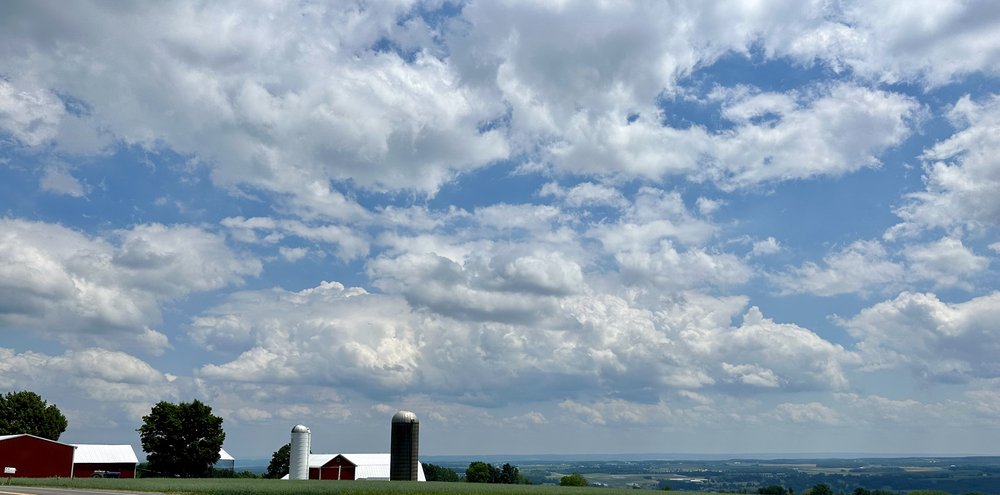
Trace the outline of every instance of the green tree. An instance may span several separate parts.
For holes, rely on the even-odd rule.
[[[137,430],[151,470],[168,475],[187,477],[205,477],[220,457],[220,452],[225,436],[222,426],[223,419],[213,415],[211,407],[195,399],[193,402],[176,404],[162,401],[155,405],[149,414],[143,417],[143,425]]]
[[[290,457],[290,443],[287,443],[273,453],[272,458],[268,466],[264,477],[277,479],[282,477],[289,473]]]
[[[812,487],[809,491],[809,495],[834,495],[833,491],[830,486],[824,483],[820,483]]]
[[[786,495],[788,494],[787,490],[783,487],[779,485],[770,485],[770,486],[758,488],[757,493],[760,495]]]
[[[560,486],[574,486],[579,487],[588,486],[588,482],[585,477],[578,473],[574,473],[567,476],[563,476],[560,480]]]
[[[493,482],[505,484],[528,484],[528,482],[520,473],[518,468],[506,462],[499,471],[499,479]]]
[[[492,471],[497,469],[496,468],[482,461],[473,461],[466,470],[465,479],[467,482],[478,483],[492,483]]]
[[[460,480],[460,479],[456,472],[452,469],[428,463],[423,463],[423,467],[426,479],[428,481],[456,482]]]
[[[0,435],[29,434],[56,441],[66,429],[68,425],[66,418],[54,404],[50,405],[37,394],[30,391],[23,391],[19,392],[11,392],[0,396]]]

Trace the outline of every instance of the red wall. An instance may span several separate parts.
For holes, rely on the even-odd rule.
[[[92,477],[94,470],[113,471],[120,472],[120,478],[134,478],[136,465],[131,463],[79,463],[74,465],[74,477],[81,478]]]
[[[320,468],[310,468],[309,479],[332,480],[355,480],[355,465],[339,455]]]
[[[74,448],[73,446],[36,437],[25,435],[0,441],[0,474],[3,467],[13,467],[17,469],[15,477],[72,477],[72,468]]]

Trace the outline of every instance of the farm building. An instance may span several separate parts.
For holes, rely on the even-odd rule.
[[[136,467],[138,463],[137,457],[131,445],[113,445],[75,444],[76,449],[73,467],[73,476],[78,478],[89,477],[108,477],[135,478]]]
[[[390,480],[390,453],[368,454],[309,454],[309,479],[318,480],[359,480],[363,479],[376,480]],[[426,481],[422,466],[418,462],[418,481]]]
[[[25,477],[72,477],[75,446],[27,434],[7,435],[0,436],[0,468],[14,468],[16,472],[4,476]]]
[[[230,455],[225,449],[220,449],[220,456],[219,460],[212,466],[216,469],[222,469],[234,471],[235,469],[235,458]]]

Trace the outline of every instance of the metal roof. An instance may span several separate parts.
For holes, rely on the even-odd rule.
[[[73,445],[45,438],[30,434],[13,434],[11,435],[0,435],[0,441],[3,441],[19,437],[29,437],[45,441],[59,444],[69,446],[73,446]]]
[[[227,452],[224,449],[220,448],[220,461],[235,461],[235,459]]]
[[[138,459],[131,445],[111,445],[89,444],[73,444],[76,448],[74,459],[74,464],[97,463],[121,463],[138,464]]]

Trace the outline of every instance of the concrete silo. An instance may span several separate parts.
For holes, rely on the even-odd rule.
[[[419,426],[419,422],[415,414],[409,411],[399,411],[392,417],[390,456],[390,480],[411,481],[418,481]]]
[[[289,480],[305,480],[309,479],[309,456],[311,449],[311,433],[309,428],[303,425],[295,425],[291,431],[290,457],[289,464]]]

